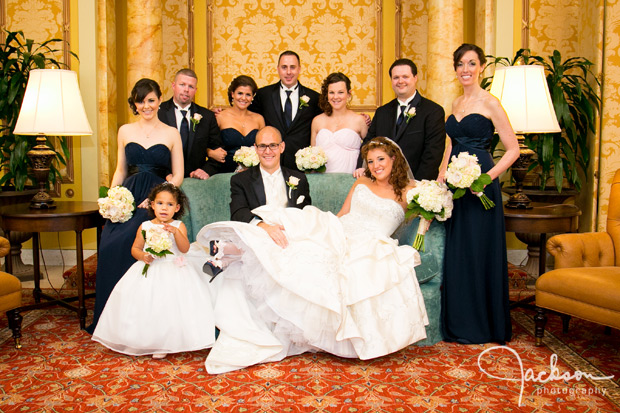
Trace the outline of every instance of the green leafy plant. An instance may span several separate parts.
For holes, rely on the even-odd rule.
[[[30,170],[30,160],[27,155],[28,151],[35,146],[36,136],[29,136],[15,135],[13,131],[16,125],[26,88],[30,70],[54,67],[59,68],[65,65],[53,58],[54,54],[62,50],[53,48],[62,39],[51,39],[39,44],[30,39],[26,39],[22,31],[6,31],[6,41],[0,45],[0,166],[2,173],[0,185],[13,185],[17,191],[23,190],[28,181],[36,182]],[[56,151],[56,161],[66,166],[66,160],[69,156],[69,148],[65,137],[58,137],[61,152]],[[62,176],[53,161],[50,172],[49,181],[54,183]],[[54,147],[48,137],[48,146]]]
[[[531,55],[529,49],[520,49],[513,58],[486,56],[490,59],[488,66],[500,65],[509,66],[517,63],[542,65],[545,69],[546,79],[561,132],[525,136],[525,144],[537,154],[529,168],[530,172],[537,167],[541,189],[545,189],[549,178],[554,177],[557,191],[561,192],[564,179],[579,191],[582,183],[578,172],[586,173],[590,160],[590,156],[587,145],[589,132],[596,133],[596,116],[600,110],[601,100],[597,92],[600,82],[591,69],[593,63],[582,57],[572,57],[563,61],[560,52],[556,50],[546,58]],[[488,89],[492,81],[492,76],[484,78],[481,83],[483,88]],[[496,136],[491,148],[494,149],[498,141]]]

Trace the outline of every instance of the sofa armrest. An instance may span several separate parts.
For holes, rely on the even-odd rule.
[[[10,251],[10,242],[4,237],[0,237],[0,257],[4,257],[8,255]]]
[[[594,233],[584,233],[562,234],[551,237],[547,242],[546,247],[548,252],[554,256],[555,260],[555,269],[571,267],[588,267],[611,266],[615,266],[615,255],[613,242],[609,234],[605,232],[598,232]]]

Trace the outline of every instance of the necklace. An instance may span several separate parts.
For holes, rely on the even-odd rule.
[[[146,139],[149,139],[150,137],[149,135],[156,129],[158,125],[156,124],[152,127],[146,132],[145,131],[142,125],[140,125],[140,129],[142,130],[145,135]]]

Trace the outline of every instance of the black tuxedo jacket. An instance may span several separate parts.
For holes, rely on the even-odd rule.
[[[254,166],[245,171],[233,175],[230,182],[231,190],[231,200],[230,204],[231,220],[245,222],[249,222],[254,218],[259,218],[251,212],[253,209],[266,204],[266,198],[263,180],[260,170],[260,166]],[[289,197],[289,187],[287,186],[287,190],[288,206],[300,208],[311,204],[311,201],[308,182],[304,173],[281,166],[282,174],[286,183],[291,176],[299,178],[299,183]],[[297,203],[300,196],[305,198],[299,203]]]
[[[197,113],[203,116],[199,123],[195,125],[195,132],[194,125],[191,121],[189,127],[190,131],[186,158],[184,160],[184,176],[189,178],[189,174],[197,169],[202,169],[210,175],[217,173],[222,164],[213,159],[207,160],[207,148],[212,149],[216,149],[223,146],[220,136],[220,131],[213,112],[192,102],[190,109],[190,117]],[[158,113],[158,118],[167,125],[177,128],[174,101],[171,99],[161,104]]]
[[[444,154],[446,134],[445,129],[445,113],[443,108],[436,103],[421,96],[418,91],[408,107],[416,107],[416,115],[396,131],[396,124],[399,102],[395,99],[377,109],[363,144],[367,143],[371,139],[378,136],[387,137],[395,141],[400,147],[412,170],[414,177],[418,180],[427,179],[431,180],[437,178],[440,165]]]
[[[281,84],[278,82],[259,89],[252,104],[248,109],[262,115],[267,126],[272,126],[279,130],[285,143],[285,149],[281,159],[281,164],[288,168],[298,170],[295,161],[295,153],[300,149],[310,146],[311,138],[311,124],[314,117],[323,112],[318,107],[319,94],[313,90],[305,87],[299,83],[299,98],[305,95],[310,98],[307,106],[297,110],[297,113],[290,126],[287,128],[282,107],[280,96],[280,92]]]

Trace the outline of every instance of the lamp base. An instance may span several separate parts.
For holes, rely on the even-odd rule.
[[[30,208],[37,209],[51,209],[56,208],[55,202],[52,198],[47,192],[43,191],[39,191],[32,199],[30,202]]]
[[[46,185],[49,177],[50,167],[52,160],[55,156],[55,152],[47,146],[45,136],[41,134],[37,136],[36,143],[38,144],[26,153],[31,161],[33,173],[39,184],[39,192],[31,199],[30,208],[37,209],[50,209],[55,208],[54,201],[46,191]]]
[[[523,192],[519,191],[510,196],[510,197],[506,204],[506,208],[519,209],[530,209],[533,207],[530,205],[531,201]]]

